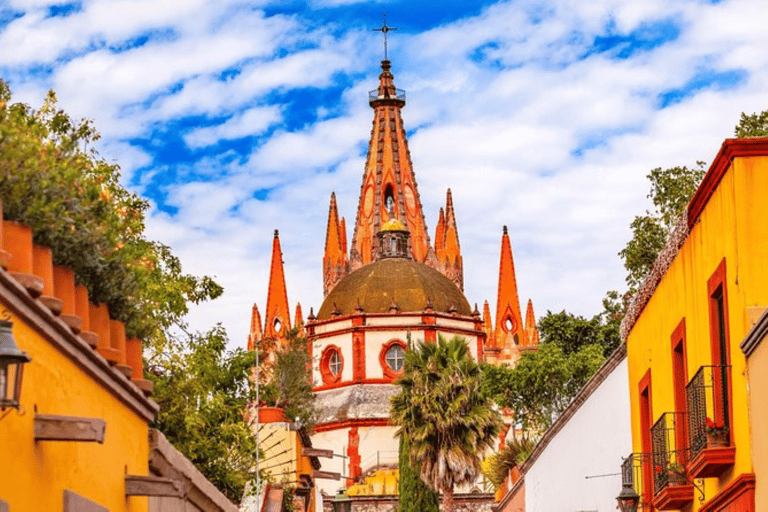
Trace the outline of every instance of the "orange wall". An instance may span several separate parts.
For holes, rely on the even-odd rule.
[[[124,474],[148,475],[148,424],[91,378],[47,341],[18,318],[13,316],[13,333],[19,347],[32,357],[32,361],[25,365],[21,402],[26,413],[20,415],[13,411],[0,421],[0,439],[4,445],[0,466],[0,498],[9,504],[11,512],[62,510],[64,489],[69,489],[115,512],[146,512],[148,505],[145,497],[124,497]],[[78,442],[46,441],[35,442],[33,424],[36,406],[38,413],[99,418],[106,421],[105,444]]]
[[[733,162],[707,204],[685,243],[656,289],[628,336],[629,383],[632,412],[633,451],[641,452],[638,383],[648,368],[652,369],[652,408],[655,422],[663,412],[674,411],[672,388],[671,334],[682,319],[686,320],[688,380],[701,365],[711,365],[709,316],[707,282],[722,260],[726,258],[726,280],[733,390],[732,397],[733,416],[732,437],[737,449],[733,470],[726,472],[720,480],[708,479],[705,485],[708,500],[735,476],[752,471],[745,373],[745,358],[738,346],[749,329],[747,307],[768,304],[768,240],[764,227],[768,212],[768,157],[738,157]],[[700,503],[694,498],[692,510],[698,510]]]

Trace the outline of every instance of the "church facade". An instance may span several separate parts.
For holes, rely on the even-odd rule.
[[[312,445],[333,449],[335,458],[323,461],[323,470],[341,474],[352,494],[392,494],[385,484],[367,483],[366,477],[386,468],[396,468],[398,443],[394,435],[396,427],[389,423],[389,400],[397,391],[396,379],[403,373],[404,354],[410,340],[436,341],[438,337],[463,336],[477,361],[513,365],[523,351],[536,349],[539,342],[531,300],[522,316],[509,234],[505,225],[502,235],[498,286],[494,316],[487,300],[481,311],[463,296],[464,270],[451,191],[447,190],[445,207],[440,209],[433,239],[428,232],[401,114],[406,94],[395,87],[389,60],[383,60],[378,88],[369,93],[369,103],[375,113],[352,237],[348,245],[346,220],[339,216],[335,194],[331,193],[323,261],[324,301],[315,314],[313,307],[305,321],[299,304],[291,321],[279,235],[275,232],[266,307],[263,321],[258,306],[254,305],[248,344],[251,350],[259,339],[282,339],[291,328],[298,328],[310,341],[313,363],[312,377],[321,418],[312,435]],[[340,482],[319,480],[317,486],[328,496],[335,494]]]

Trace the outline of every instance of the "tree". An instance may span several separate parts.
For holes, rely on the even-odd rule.
[[[750,114],[748,115],[742,112],[739,123],[734,129],[736,138],[758,137],[768,136],[768,111],[762,111],[764,112]]]
[[[493,484],[496,489],[502,484],[514,467],[518,467],[528,456],[536,445],[536,440],[530,437],[524,437],[520,438],[513,438],[499,451],[490,455],[483,460],[482,467],[483,475]]]
[[[315,396],[312,390],[312,383],[310,370],[312,361],[309,355],[308,346],[309,342],[305,338],[298,336],[298,331],[294,328],[286,337],[286,343],[284,348],[275,351],[275,360],[274,364],[267,373],[271,374],[266,385],[260,388],[260,401],[266,405],[282,408],[287,417],[291,420],[298,419],[308,430],[312,430],[319,416],[319,412],[315,405]],[[259,348],[264,350],[263,344],[273,345],[266,340],[259,340]]]
[[[99,134],[88,120],[75,121],[57,106],[55,92],[49,92],[42,107],[36,111],[21,103],[10,104],[12,94],[7,84],[0,79],[0,194],[6,219],[24,222],[33,228],[35,242],[53,248],[54,262],[72,268],[79,283],[87,286],[92,302],[108,304],[111,317],[125,322],[128,335],[142,338],[146,345],[160,350],[167,337],[167,329],[181,322],[190,304],[218,297],[223,289],[209,277],[200,277],[183,274],[180,262],[164,244],[144,238],[144,213],[148,207],[147,201],[128,191],[120,183],[120,167],[107,162],[91,147],[99,138]]]
[[[205,333],[183,333],[171,339],[165,348],[174,347],[158,355],[149,369],[148,375],[154,384],[154,399],[161,406],[155,421],[155,427],[162,431],[173,445],[188,457],[208,479],[232,501],[239,503],[247,482],[255,480],[254,468],[257,454],[256,440],[250,425],[246,420],[244,412],[254,396],[249,377],[255,364],[255,353],[242,350],[226,351],[226,334],[220,325]]]
[[[481,390],[484,396],[494,401],[501,407],[509,408],[513,413],[516,421],[523,431],[530,433],[542,432],[547,429],[604,361],[603,350],[601,346],[595,344],[585,345],[569,355],[565,354],[557,343],[541,343],[537,351],[524,353],[513,368],[503,366],[483,365]]]
[[[398,483],[399,493],[399,512],[439,512],[439,495],[424,482],[420,477],[418,472],[410,462],[410,447],[407,438],[401,438],[399,446],[399,479]]]
[[[603,302],[605,310],[589,319],[569,313],[564,310],[558,313],[547,312],[537,323],[540,335],[541,343],[549,343],[557,345],[566,357],[578,352],[585,346],[594,345],[601,347],[603,356],[608,357],[620,344],[619,327],[621,319],[621,313],[610,308],[615,308],[615,303],[609,298],[614,295],[609,295]]]
[[[499,415],[492,407],[492,403],[480,394],[480,368],[471,356],[465,340],[457,335],[447,342],[441,335],[435,343],[418,342],[406,352],[404,374],[397,382],[400,386],[400,392],[391,399],[391,420],[399,427],[395,435],[410,442],[410,463],[418,468],[421,477],[433,490],[443,492],[443,509],[449,512],[453,510],[453,486],[474,482],[479,473],[481,453],[492,447],[500,428],[501,420]]]
[[[705,174],[704,162],[698,161],[695,167],[654,168],[647,176],[651,184],[651,189],[647,197],[652,199],[655,211],[646,211],[645,215],[636,216],[631,223],[632,237],[625,247],[618,254],[623,260],[627,273],[626,280],[632,294],[637,290],[666,243],[670,232],[673,228]]]

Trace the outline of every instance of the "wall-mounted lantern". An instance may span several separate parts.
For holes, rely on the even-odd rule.
[[[19,350],[12,332],[13,323],[7,319],[0,319],[0,411],[10,408],[19,409],[20,405],[19,401],[22,387],[23,368],[24,364],[30,362],[31,358],[23,351]]]
[[[634,482],[634,463],[635,453],[624,460],[622,464],[622,489],[620,493],[617,497],[618,507],[622,512],[637,512],[640,500],[640,497],[635,489]]]

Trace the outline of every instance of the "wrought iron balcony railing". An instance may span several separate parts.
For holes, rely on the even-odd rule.
[[[641,453],[631,453],[628,457],[623,460],[621,467],[622,475],[622,488],[626,488],[633,489],[635,493],[639,496],[644,507],[650,506],[650,502],[646,500],[646,496],[643,491],[643,476],[644,464],[650,463],[650,459],[649,454]]]
[[[369,91],[369,103],[378,99],[395,99],[405,101],[406,99],[406,92],[401,89],[395,89],[394,94],[380,95],[378,89],[373,90]]]
[[[730,420],[729,415],[730,391],[730,365],[718,365],[716,366],[702,366],[686,386],[686,394],[690,458],[694,459],[705,447],[730,446]]]
[[[685,465],[687,459],[685,446],[679,446],[679,429],[683,427],[685,419],[684,412],[665,412],[651,428],[653,478],[654,488],[654,494],[658,494],[668,487],[685,485],[687,475]]]

